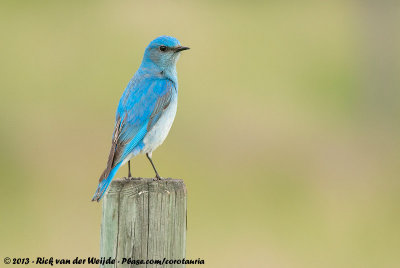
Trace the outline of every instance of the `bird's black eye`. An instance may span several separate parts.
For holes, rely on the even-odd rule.
[[[167,49],[167,47],[165,46],[161,46],[159,47],[160,51],[165,52]]]

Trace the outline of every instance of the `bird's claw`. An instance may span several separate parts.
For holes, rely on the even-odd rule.
[[[157,181],[162,180],[164,179],[157,174],[155,178],[152,180]]]

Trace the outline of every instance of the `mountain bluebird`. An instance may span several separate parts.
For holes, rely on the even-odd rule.
[[[100,201],[111,181],[120,167],[128,162],[128,175],[130,178],[130,159],[141,153],[146,154],[156,174],[156,179],[161,179],[156,169],[152,160],[152,153],[157,147],[163,143],[172,125],[177,109],[178,81],[177,77],[176,64],[181,51],[189,49],[188,47],[181,46],[178,40],[169,36],[161,36],[152,41],[146,48],[141,65],[133,77],[128,84],[120,100],[116,115],[116,121],[113,134],[111,147],[106,168],[100,177],[97,189],[93,197],[92,201]]]

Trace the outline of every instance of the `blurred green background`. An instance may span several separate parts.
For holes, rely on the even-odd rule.
[[[0,1],[0,93],[0,171],[0,262],[5,257],[83,257],[99,255],[101,205],[90,201],[106,163],[118,101],[126,85],[138,67],[145,47],[155,37],[165,34],[175,36],[192,50],[183,53],[178,66],[180,87],[177,117],[167,140],[152,156],[162,176],[184,179],[188,189],[188,213],[187,258],[204,258],[207,267],[398,267],[400,260],[400,152],[399,35],[400,15],[398,4],[386,1],[180,1]],[[154,173],[144,156],[133,160],[134,176],[151,177]],[[127,168],[123,167],[117,176],[126,176]]]

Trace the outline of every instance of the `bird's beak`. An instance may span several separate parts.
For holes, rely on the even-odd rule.
[[[174,50],[176,52],[178,52],[190,49],[189,47],[181,46],[177,46],[179,47],[175,47]]]

